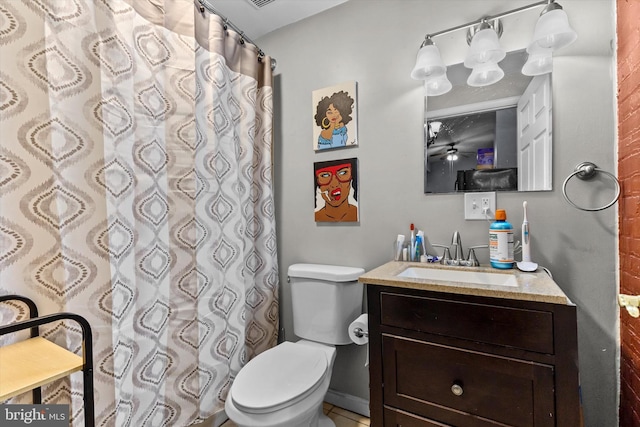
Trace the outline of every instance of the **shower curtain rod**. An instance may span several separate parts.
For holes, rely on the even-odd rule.
[[[205,9],[211,13],[219,16],[223,21],[225,26],[231,27],[235,31],[240,34],[241,38],[241,43],[248,42],[254,45],[258,50],[258,60],[262,62],[262,58],[266,56],[265,54],[255,42],[247,36],[245,34],[242,30],[235,25],[226,17],[217,11],[215,9],[207,0],[197,0],[200,5],[200,12],[203,13]],[[272,72],[276,67],[276,60],[273,58],[271,58],[271,66]]]

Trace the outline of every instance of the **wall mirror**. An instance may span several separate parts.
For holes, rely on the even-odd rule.
[[[533,77],[522,75],[521,70],[527,58],[526,51],[511,51],[499,65],[505,72],[504,78],[493,85],[482,87],[472,87],[467,85],[466,81],[471,71],[462,64],[447,67],[447,75],[453,86],[451,91],[443,95],[425,97],[424,148],[424,173],[425,193],[431,194],[476,191],[546,191],[552,189],[551,175],[552,147],[551,117],[552,113],[551,96],[551,74]]]

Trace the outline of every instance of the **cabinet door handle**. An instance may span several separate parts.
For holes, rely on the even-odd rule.
[[[464,393],[463,388],[461,383],[456,382],[451,386],[451,390],[453,394],[457,396],[460,396]]]

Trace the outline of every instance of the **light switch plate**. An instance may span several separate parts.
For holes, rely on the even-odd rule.
[[[464,194],[464,214],[465,220],[481,220],[494,219],[495,217],[496,203],[496,192],[469,192]]]

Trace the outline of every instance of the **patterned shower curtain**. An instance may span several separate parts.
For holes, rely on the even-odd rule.
[[[276,344],[278,325],[278,279],[271,162],[272,118],[272,78],[269,56],[257,61],[257,49],[223,26],[220,17],[201,12],[192,0],[0,0],[0,294],[17,293],[34,298],[42,314],[67,311],[85,316],[93,327],[96,426],[181,426],[193,424],[221,410],[231,382],[241,367],[254,356]],[[82,377],[80,372],[43,389],[44,403],[72,404],[73,425],[82,425]],[[44,336],[81,354],[80,328],[70,322],[43,327]],[[19,317],[19,306],[0,307],[0,321],[5,323]],[[28,402],[28,393],[16,400]]]

